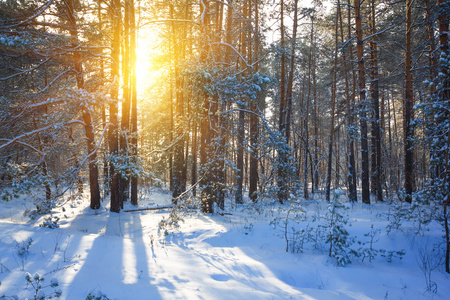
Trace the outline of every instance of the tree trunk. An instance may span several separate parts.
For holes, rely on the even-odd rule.
[[[120,155],[126,158],[129,154],[128,140],[129,136],[130,122],[131,93],[130,86],[130,22],[130,0],[125,0],[124,6],[125,8],[124,22],[123,43],[122,64],[123,84],[123,99],[121,113],[120,147]],[[123,202],[128,200],[129,179],[127,175],[121,175],[119,179],[120,185],[120,194],[119,194],[121,206],[123,210]]]
[[[303,128],[304,128],[304,142],[305,146],[304,157],[304,163],[303,167],[304,169],[303,173],[304,185],[303,193],[306,200],[309,199],[308,188],[308,156],[310,156],[309,141],[309,111],[311,99],[311,75],[313,66],[312,65],[313,57],[312,59],[313,54],[314,40],[314,16],[311,17],[311,24],[310,45],[308,61],[308,93],[306,101],[306,112],[305,112]],[[311,165],[313,163],[311,160]],[[313,175],[311,179],[313,180]],[[313,172],[313,170],[310,171]]]
[[[174,117],[175,125],[175,135],[176,141],[174,146],[173,177],[173,189],[172,200],[174,204],[177,204],[178,197],[184,192],[183,186],[184,186],[183,174],[184,168],[184,142],[185,144],[183,118],[184,106],[181,89],[181,78],[179,70],[179,55],[182,50],[180,43],[177,42],[175,23],[171,21],[171,36],[173,48],[173,61],[175,89],[175,119]],[[174,9],[173,4],[169,4],[170,18],[174,20]]]
[[[290,140],[291,122],[292,101],[293,95],[293,83],[295,64],[295,58],[296,42],[298,22],[298,0],[294,0],[294,15],[293,26],[292,41],[289,67],[288,86],[286,93],[287,102],[286,119],[286,130],[285,134],[288,145]]]
[[[255,99],[251,99],[250,104],[250,133],[249,131],[250,138],[250,147],[252,151],[250,154],[249,179],[249,198],[254,202],[256,202],[258,197],[257,189],[258,181],[258,138],[259,134],[258,129],[259,125],[258,118],[258,101],[260,97],[257,92],[257,96]],[[254,37],[255,53],[256,59],[258,59],[259,53],[259,10],[258,5],[259,1],[255,0],[255,22]],[[259,72],[259,66],[257,63],[255,66],[255,72]]]
[[[282,53],[281,55],[280,70],[280,95],[279,118],[279,131],[281,139],[282,139],[278,150],[278,174],[277,178],[278,192],[278,200],[282,205],[288,198],[288,142],[285,138],[286,122],[286,89],[285,82],[286,78],[285,69],[285,61],[284,30],[284,0],[281,0],[281,38],[280,45]]]
[[[212,101],[208,95],[204,93],[203,98],[203,103],[201,125],[200,159],[202,175],[200,182],[202,188],[201,195],[201,208],[204,213],[213,213],[214,209],[213,205],[215,201],[214,188],[214,171],[212,168],[212,163],[215,158],[213,150],[212,140],[212,130],[210,122],[210,119],[216,111],[212,111]],[[201,22],[201,28],[203,36],[207,36],[209,32],[208,27],[210,22],[209,21],[210,12],[208,7],[209,3],[206,3],[200,0],[200,13],[202,17]],[[209,47],[205,39],[200,46],[200,59],[201,63],[206,63],[208,55]]]
[[[113,85],[111,89],[111,97],[112,101],[110,105],[110,119],[111,127],[108,134],[110,154],[113,158],[118,155],[119,142],[118,137],[118,96],[120,69],[120,29],[121,21],[120,0],[111,0],[111,9],[113,18],[112,21],[112,27],[113,35],[111,49],[111,76],[113,81]],[[121,207],[119,195],[119,175],[115,168],[113,162],[110,165],[110,172],[111,180],[110,185],[111,199],[110,210],[113,212],[120,212]]]
[[[370,193],[369,170],[369,163],[367,131],[367,124],[365,108],[367,100],[366,99],[365,78],[364,61],[363,54],[364,50],[362,26],[361,21],[361,2],[358,0],[354,0],[355,13],[355,17],[357,41],[357,55],[359,79],[359,87],[360,109],[361,109],[360,116],[361,140],[361,176],[362,198],[362,203],[370,204]]]
[[[378,62],[378,57],[376,27],[375,0],[372,0],[371,10],[372,32],[373,37],[370,43],[371,63],[371,91],[373,116],[373,120],[371,125],[372,129],[372,169],[371,177],[372,185],[372,194],[376,195],[377,201],[381,202],[383,201],[382,186],[382,176],[381,149],[381,132],[380,128],[379,97],[379,85]]]
[[[192,160],[191,179],[191,185],[194,186],[193,189],[193,195],[196,196],[197,188],[196,189],[197,179],[197,135],[198,133],[197,122],[194,122],[193,132],[192,143]]]
[[[347,165],[348,171],[347,175],[348,195],[350,202],[357,202],[356,180],[354,146],[354,127],[355,127],[353,115],[353,105],[355,96],[354,89],[355,82],[354,69],[351,64],[353,53],[353,49],[350,44],[348,52],[353,82],[353,92],[350,91],[350,85],[348,75],[349,71],[347,65],[348,58],[347,57],[347,51],[343,51],[343,64],[345,72],[344,78],[345,80],[345,94],[346,102],[347,124]],[[344,41],[344,34],[341,9],[339,9],[341,41]],[[351,39],[351,31],[350,27],[351,17],[351,10],[348,9],[347,19],[348,21],[348,34],[347,38]]]
[[[316,54],[313,57],[312,73],[313,83],[313,98],[312,96],[313,104],[313,112],[314,134],[314,159],[311,159],[311,176],[312,180],[311,189],[311,193],[313,194],[319,190],[319,160],[318,156],[319,152],[319,135],[318,112],[318,100],[317,91],[316,68]]]
[[[412,74],[411,70],[412,66],[411,39],[412,21],[411,17],[412,0],[406,0],[406,24],[405,65],[405,98],[404,133],[405,173],[405,202],[412,203],[412,195],[414,188],[414,178],[413,167],[414,161],[413,157],[414,153],[413,151],[414,147],[413,141],[414,137],[414,131],[412,123],[413,98],[412,83]]]
[[[87,150],[89,157],[88,161],[89,165],[90,198],[90,206],[92,209],[96,209],[100,208],[100,194],[98,180],[98,167],[96,163],[97,154],[96,151],[94,131],[89,107],[84,107],[82,115],[85,126],[85,132],[87,140]],[[74,41],[72,45],[74,49],[78,49],[78,32],[73,4],[73,0],[68,0],[67,2],[68,14],[70,22],[70,34]],[[74,67],[77,73],[76,78],[78,89],[84,89],[84,84],[83,69],[81,59],[78,51],[74,51]]]
[[[334,130],[335,124],[334,126],[335,112],[336,95],[337,79],[337,72],[338,50],[338,17],[340,14],[340,4],[338,0],[335,24],[335,50],[334,57],[333,78],[331,92],[331,102],[332,106],[331,113],[331,120],[329,136],[328,155],[328,164],[326,184],[326,200],[330,202],[331,182],[332,160],[333,147],[334,137]]]
[[[236,165],[237,169],[236,178],[236,184],[235,201],[238,205],[243,203],[243,193],[244,171],[244,151],[245,129],[245,111],[244,99],[241,99],[238,105],[239,109],[238,125],[237,132],[237,158]],[[240,38],[240,43],[241,55],[245,58],[247,54],[246,51],[247,48],[246,43],[247,37],[246,33],[247,11],[247,1],[244,1],[243,6],[243,21],[241,21],[241,26],[242,26]],[[246,67],[244,65],[244,70]]]
[[[135,7],[134,0],[130,0],[130,45],[131,67],[131,135],[131,159],[133,164],[138,164],[138,137],[137,114],[137,82],[136,65],[137,59],[136,54],[137,44],[136,46],[137,38],[136,26],[135,17]],[[138,178],[136,174],[131,174],[131,203],[134,205],[138,205]]]
[[[103,166],[103,198],[107,194],[108,188],[106,188],[109,183],[109,168],[107,156],[108,154],[108,140],[104,139],[102,142]],[[99,30],[104,30],[102,25],[103,21],[102,12],[102,5],[101,7],[102,0],[98,0],[97,6],[98,10]],[[106,107],[103,105],[101,109],[101,115],[103,128],[107,133],[106,111]],[[105,80],[105,73],[104,62],[102,59],[100,62],[100,77],[102,82],[106,81]]]
[[[444,190],[443,194],[448,196],[444,200],[443,206],[446,246],[445,264],[446,272],[450,274],[450,232],[448,220],[448,207],[450,203],[450,198],[448,195],[448,185],[450,181],[450,157],[449,153],[450,143],[450,130],[447,128],[447,141],[445,159]],[[439,34],[441,57],[448,60],[449,56],[449,41],[448,37],[449,25],[449,17],[448,13],[449,5],[449,0],[438,0],[439,8]],[[444,75],[444,85],[443,87],[440,101],[444,103],[447,102],[447,105],[450,105],[450,75],[448,66],[442,66],[441,71]],[[450,124],[450,113],[447,111],[448,124]]]

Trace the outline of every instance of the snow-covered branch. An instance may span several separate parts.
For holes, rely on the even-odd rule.
[[[27,143],[16,140],[14,143],[19,144],[26,147],[35,152],[40,156],[42,157],[46,154],[31,145]],[[0,141],[4,142],[3,141],[7,142],[10,140],[6,139],[0,139]]]
[[[64,75],[66,74],[75,72],[76,74],[76,70],[72,69],[68,69],[70,70],[65,70],[65,71],[59,74],[49,83],[48,83],[46,87],[45,87],[41,90],[34,94],[35,95],[37,95],[43,93],[49,88],[60,78]]]
[[[21,71],[6,77],[0,78],[0,81],[5,81],[20,75],[33,71],[40,67],[52,59],[54,57],[50,57],[46,59],[32,68],[24,70],[21,70]]]
[[[233,46],[225,42],[214,42],[211,44],[216,45],[223,45],[229,47],[240,57],[247,67],[248,68],[253,69],[253,65],[248,64],[247,60],[243,57],[241,53]]]
[[[1,140],[1,141],[5,141],[7,142],[1,145],[0,146],[0,150],[7,147],[13,145],[11,144],[19,143],[20,140],[29,137],[33,136],[41,132],[48,130],[57,128],[62,127],[66,125],[78,124],[85,125],[85,123],[79,120],[73,120],[66,123],[56,123],[25,133],[18,136],[12,139]]]
[[[45,4],[44,4],[42,8],[35,14],[18,23],[10,25],[4,26],[0,26],[0,29],[7,29],[16,27],[22,25],[31,21],[39,16],[51,5],[54,0],[50,0]]]

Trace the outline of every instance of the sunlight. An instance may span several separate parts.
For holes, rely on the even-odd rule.
[[[72,252],[72,251],[68,252],[68,256],[74,253],[74,256],[68,258],[71,260],[73,258],[80,258],[76,260],[77,264],[77,268],[67,268],[63,270],[61,276],[67,284],[63,288],[63,292],[67,294],[70,287],[74,282],[79,270],[83,267],[86,261],[86,258],[91,251],[95,241],[98,237],[98,235],[90,234],[92,235],[81,236],[77,236],[73,238],[69,235],[67,238],[67,246],[66,251],[72,243],[76,245],[78,242],[78,246],[76,250]]]
[[[133,240],[128,237],[123,239],[123,247],[124,247],[122,255],[123,267],[122,269],[123,283],[128,284],[136,284],[138,276],[136,268],[137,268],[135,253],[134,245]]]
[[[138,94],[142,94],[145,93],[145,89],[151,85],[152,81],[152,74],[155,68],[152,63],[152,59],[156,54],[158,50],[157,47],[160,41],[158,30],[152,27],[143,27],[140,31],[138,35],[137,50],[137,56],[136,75]]]

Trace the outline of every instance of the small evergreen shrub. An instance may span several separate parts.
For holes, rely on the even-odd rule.
[[[26,261],[27,261],[29,253],[30,246],[32,245],[33,240],[32,238],[28,238],[26,241],[20,242],[16,242],[15,249],[16,247],[16,253],[17,255],[21,261],[22,265],[22,270],[24,270]]]
[[[106,294],[105,294],[100,291],[89,291],[88,295],[87,295],[85,300],[109,300],[111,299],[107,297]]]
[[[341,193],[340,189],[336,191],[334,191],[333,200],[328,206],[329,214],[326,215],[326,224],[328,231],[326,238],[326,243],[329,244],[328,256],[336,258],[337,266],[344,266],[352,262],[352,257],[359,255],[358,253],[350,247],[355,242],[354,238],[350,236],[345,226],[349,221],[348,217],[343,211],[349,207],[344,204],[337,201]]]
[[[43,227],[45,227],[53,229],[58,228],[59,228],[59,224],[58,223],[60,219],[59,217],[54,216],[50,216],[46,218],[45,217],[43,223],[38,226]]]

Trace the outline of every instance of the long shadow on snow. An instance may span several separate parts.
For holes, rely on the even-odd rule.
[[[234,286],[236,291],[240,289],[246,293],[251,289],[255,291],[251,298],[261,299],[360,299],[361,294],[355,293],[348,293],[344,290],[327,290],[317,284],[320,283],[320,274],[314,274],[314,269],[311,269],[311,276],[296,278],[295,266],[284,255],[292,256],[271,243],[271,239],[265,239],[269,233],[262,228],[255,230],[255,236],[238,227],[227,226],[227,231],[213,231],[206,229],[181,234],[172,241],[185,251],[191,254],[195,260],[201,260],[207,265],[211,267],[207,269],[210,280]],[[221,222],[212,217],[202,216],[203,221],[208,223],[212,222],[220,224]],[[297,267],[309,267],[314,266],[314,262],[299,263]],[[237,297],[237,293],[229,295],[231,300]],[[256,226],[263,226],[266,224],[258,224]]]
[[[236,240],[236,232],[224,231],[226,232],[216,232],[206,229],[188,233],[180,233],[179,237],[175,236],[172,241],[187,253],[191,255],[191,260],[199,260],[204,262],[211,282],[216,282],[216,288],[223,289],[223,292],[227,292],[230,299],[234,299],[239,296],[238,291],[242,291],[243,297],[250,296],[260,299],[288,299],[293,296],[296,299],[315,299],[294,286],[284,281],[268,266],[267,262],[254,251],[251,246],[244,246]],[[203,222],[217,222],[212,218],[202,216]],[[230,291],[224,286],[233,286],[234,290]]]
[[[89,290],[94,290],[101,291],[109,297],[117,299],[162,299],[156,287],[151,284],[151,279],[149,273],[148,257],[143,240],[142,227],[139,213],[130,215],[130,222],[126,223],[122,220],[124,214],[108,213],[104,235],[86,235],[82,237],[80,243],[81,249],[85,240],[89,241],[93,244],[85,250],[85,254],[84,263],[78,271],[69,285],[68,291],[63,293],[68,299],[73,299],[86,296]],[[91,219],[97,216],[90,216]]]

